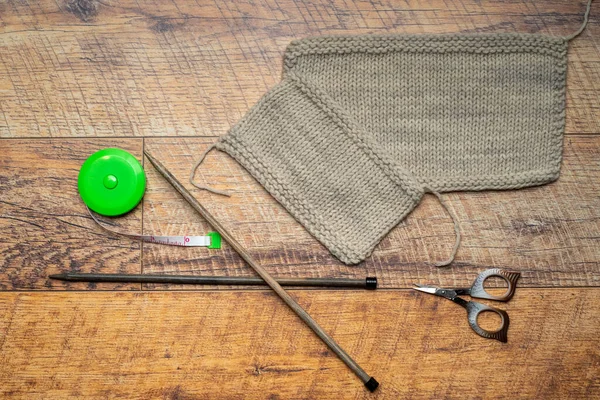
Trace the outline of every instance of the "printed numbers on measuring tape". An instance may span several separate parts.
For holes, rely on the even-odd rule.
[[[217,232],[208,232],[206,236],[167,236],[145,235],[141,235],[119,232],[109,228],[102,224],[102,223],[86,205],[87,210],[94,221],[101,227],[108,232],[133,239],[150,243],[154,243],[166,245],[188,247],[207,247],[210,249],[221,249],[221,235]]]

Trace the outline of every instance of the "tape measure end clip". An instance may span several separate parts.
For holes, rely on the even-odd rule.
[[[210,249],[221,249],[221,241],[222,243],[221,235],[217,232],[208,232],[207,235],[211,238],[210,243],[211,244],[207,247]]]

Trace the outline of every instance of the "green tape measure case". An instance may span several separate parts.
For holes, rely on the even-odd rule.
[[[146,186],[146,179],[144,171],[139,161],[132,155],[124,150],[116,148],[107,148],[94,153],[83,163],[78,176],[78,187],[81,198],[89,208],[99,214],[107,216],[117,216],[127,213],[137,206],[143,197]]]

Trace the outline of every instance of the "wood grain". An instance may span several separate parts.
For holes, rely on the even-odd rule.
[[[50,0],[27,2],[13,0],[0,3],[0,137],[143,136],[218,136],[224,134],[280,77],[282,52],[291,40],[320,34],[521,32],[566,35],[577,30],[582,20],[586,0],[522,1],[437,0],[426,2],[319,0],[272,0],[256,2],[228,1],[157,1],[140,3],[132,0]],[[567,134],[600,133],[600,123],[597,116],[600,105],[600,29],[597,22],[598,10],[593,6],[589,27],[571,46],[569,53]]]
[[[501,306],[511,315],[508,344],[480,338],[469,329],[464,310],[449,301],[410,291],[355,292],[347,291],[292,291],[294,295],[337,340],[382,383],[376,394],[369,394],[357,378],[271,293],[265,291],[141,293],[122,292],[50,293],[6,293],[0,297],[0,395],[13,398],[244,399],[282,399],[517,398],[557,399],[594,398],[600,396],[600,340],[597,334],[597,317],[600,312],[600,289],[527,289],[519,291],[510,303]]]
[[[187,186],[205,207],[218,218],[267,270],[275,276],[296,277],[354,277],[377,276],[383,288],[409,287],[416,282],[456,286],[470,285],[476,274],[489,267],[507,268],[523,273],[519,286],[600,286],[600,255],[598,251],[600,226],[600,162],[600,137],[575,136],[565,139],[564,160],[560,178],[557,182],[541,187],[520,190],[473,193],[455,193],[444,195],[459,220],[463,236],[463,242],[452,268],[435,268],[432,264],[447,257],[454,240],[453,224],[433,196],[425,198],[421,205],[385,238],[365,262],[355,266],[347,266],[337,260],[293,219],[248,173],[226,154],[217,151],[211,152],[196,175],[196,180],[234,194],[229,198],[212,194]],[[222,252],[200,248],[180,249],[154,245],[144,245],[143,270],[148,273],[165,273],[243,276],[252,273],[227,246]],[[144,231],[148,234],[201,234],[211,229],[156,172],[148,165],[149,186],[144,202]],[[185,182],[195,159],[215,138],[150,138],[145,140],[145,149],[160,160],[180,181]],[[179,286],[156,285],[161,288],[183,288]]]
[[[252,272],[231,249],[173,248],[135,242],[106,233],[90,219],[77,194],[76,179],[81,163],[93,152],[105,147],[122,147],[140,159],[146,148],[184,182],[196,157],[235,123],[281,76],[281,56],[290,40],[321,34],[492,32],[524,32],[566,36],[580,27],[586,0],[515,1],[433,0],[428,2],[381,0],[150,1],[116,0],[0,1],[0,398],[279,399],[497,398],[580,399],[600,398],[600,341],[597,330],[600,307],[600,135],[600,35],[598,4],[593,5],[588,29],[570,45],[568,62],[567,119],[564,162],[558,183],[517,191],[449,194],[445,197],[461,223],[464,240],[455,265],[439,270],[431,264],[446,257],[454,239],[451,221],[431,196],[385,238],[366,262],[350,268],[336,260],[226,154],[211,153],[195,179],[234,193],[228,199],[193,189],[198,199],[219,217],[272,275],[291,277],[361,277],[376,274],[384,291],[294,290],[291,295],[368,371],[383,384],[376,395],[369,394],[355,377],[270,291],[208,287],[182,292],[183,286],[64,283],[49,281],[47,275],[63,271],[250,276]],[[523,273],[514,299],[499,306],[511,316],[508,344],[481,339],[468,328],[464,310],[448,301],[403,289],[417,282],[455,286],[469,285],[477,273],[488,267],[510,268]],[[211,229],[148,164],[148,187],[143,204],[127,217],[106,220],[118,230],[159,234],[202,234]]]
[[[223,198],[194,189],[195,196],[226,224],[238,239],[271,274],[284,277],[354,277],[377,276],[383,288],[404,288],[418,282],[455,286],[469,285],[480,270],[490,267],[507,268],[522,272],[521,286],[599,286],[599,264],[598,242],[600,202],[597,195],[600,179],[600,137],[568,137],[565,143],[565,159],[560,181],[550,185],[518,191],[450,194],[446,196],[461,224],[464,240],[453,269],[437,269],[431,263],[445,257],[453,241],[453,230],[450,221],[434,198],[428,198],[401,224],[386,237],[367,261],[357,266],[344,266],[313,238],[238,165],[224,153],[211,153],[195,178],[234,193],[232,198]],[[226,244],[221,251],[202,248],[179,248],[145,244],[142,259],[139,243],[106,233],[91,221],[77,194],[76,177],[82,161],[95,150],[116,144],[113,140],[1,140],[0,144],[4,158],[0,163],[0,234],[4,239],[0,245],[0,289],[83,289],[96,287],[90,284],[49,281],[47,275],[61,271],[173,273],[199,275],[249,276],[254,274]],[[148,188],[143,202],[144,233],[172,235],[205,233],[211,229],[152,168],[147,166]],[[146,148],[159,159],[184,182],[194,159],[214,138],[171,138],[167,139],[146,139]],[[137,233],[141,230],[142,206],[127,217],[110,219],[117,229]],[[141,139],[122,139],[116,143],[141,158]],[[135,289],[135,285],[104,284],[97,286],[106,289]],[[146,288],[180,289],[184,286],[150,285]]]
[[[0,290],[47,289],[57,289],[73,287],[68,283],[48,280],[47,275],[64,271],[140,273],[141,252],[139,243],[110,234],[104,231],[93,222],[78,194],[77,187],[77,178],[82,162],[94,152],[106,147],[119,146],[141,159],[142,139],[99,140],[65,139],[55,140],[6,140],[0,140],[0,239]],[[139,206],[135,211],[124,217],[110,220],[114,229],[139,233],[141,229],[142,210]],[[76,288],[100,288],[140,289],[140,285],[118,284],[79,284]]]

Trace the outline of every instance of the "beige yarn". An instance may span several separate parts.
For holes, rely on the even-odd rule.
[[[530,34],[447,35],[403,35],[335,36],[312,38],[292,42],[285,52],[283,80],[256,104],[243,119],[214,145],[218,149],[227,152],[243,166],[314,236],[344,263],[353,264],[365,259],[384,236],[413,210],[425,192],[432,192],[442,200],[438,192],[514,189],[549,183],[559,177],[565,119],[565,88],[568,40],[575,36],[564,38]],[[438,265],[450,264],[457,250],[460,233],[456,225],[457,242],[449,260]]]

